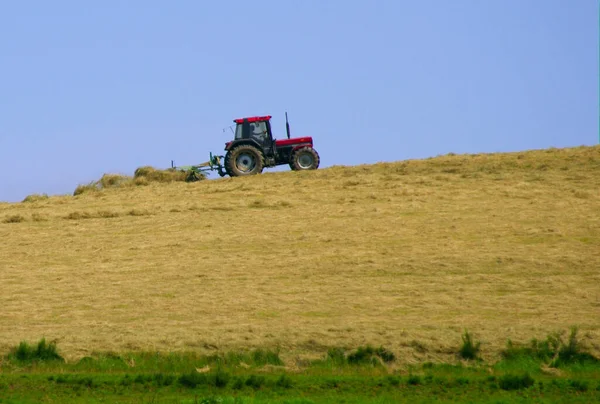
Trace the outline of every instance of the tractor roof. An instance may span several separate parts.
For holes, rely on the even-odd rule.
[[[235,123],[240,124],[244,123],[244,121],[250,122],[269,121],[271,118],[271,116],[254,116],[256,117],[252,117],[235,119],[234,120]]]

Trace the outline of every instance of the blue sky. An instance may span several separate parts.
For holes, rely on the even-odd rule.
[[[293,136],[312,135],[324,167],[428,157],[441,154],[510,151],[598,144],[598,1],[589,0],[375,0],[371,1],[263,0],[245,1],[143,0],[88,2],[76,0],[0,2],[0,201],[18,201],[33,193],[63,194],[108,172],[131,174],[139,166],[169,167],[171,159],[182,165],[205,161],[210,151],[221,152],[230,132],[222,133],[238,117],[271,114],[276,137],[285,137],[284,111],[289,112]]]

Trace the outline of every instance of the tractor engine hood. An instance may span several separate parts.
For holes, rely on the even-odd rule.
[[[308,145],[312,146],[313,142],[313,141],[312,137],[302,137],[298,138],[294,138],[278,140],[275,141],[277,147],[291,146],[298,145]]]
[[[275,140],[276,147],[297,146],[308,146],[313,147],[313,137],[300,137],[298,138],[293,138],[287,139]],[[225,150],[228,151],[233,143],[235,141],[230,141],[225,143]]]

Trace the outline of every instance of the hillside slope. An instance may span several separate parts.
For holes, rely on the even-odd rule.
[[[600,146],[505,154],[444,156],[432,159],[351,167],[336,167],[309,172],[278,172],[247,178],[230,178],[194,183],[155,184],[12,204],[0,204],[0,352],[4,352],[22,340],[53,339],[67,356],[78,357],[94,351],[239,349],[257,346],[278,347],[292,355],[320,354],[326,347],[380,344],[393,350],[404,361],[449,359],[466,328],[482,341],[484,355],[495,356],[509,338],[523,342],[578,325],[585,341],[596,352],[600,352]]]

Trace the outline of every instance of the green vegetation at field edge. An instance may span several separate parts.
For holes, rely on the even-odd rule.
[[[398,368],[389,365],[397,358],[385,348],[361,347],[349,352],[336,348],[329,349],[324,358],[306,363],[301,369],[286,367],[276,351],[264,350],[225,353],[217,355],[142,353],[103,353],[83,358],[75,363],[62,361],[55,344],[41,340],[36,347],[23,342],[9,353],[0,365],[0,403],[68,402],[79,403],[111,402],[122,403],[138,402],[201,403],[269,403],[274,402],[297,403],[428,402],[434,397],[437,402],[462,402],[466,401],[516,403],[535,402],[540,403],[553,402],[586,403],[600,400],[600,361],[581,350],[574,329],[568,341],[561,344],[553,335],[541,342],[534,340],[529,345],[519,346],[509,343],[500,362],[490,365],[480,360],[446,364],[425,363],[421,365]],[[549,358],[553,346],[556,359]],[[562,353],[562,361],[556,362]]]

